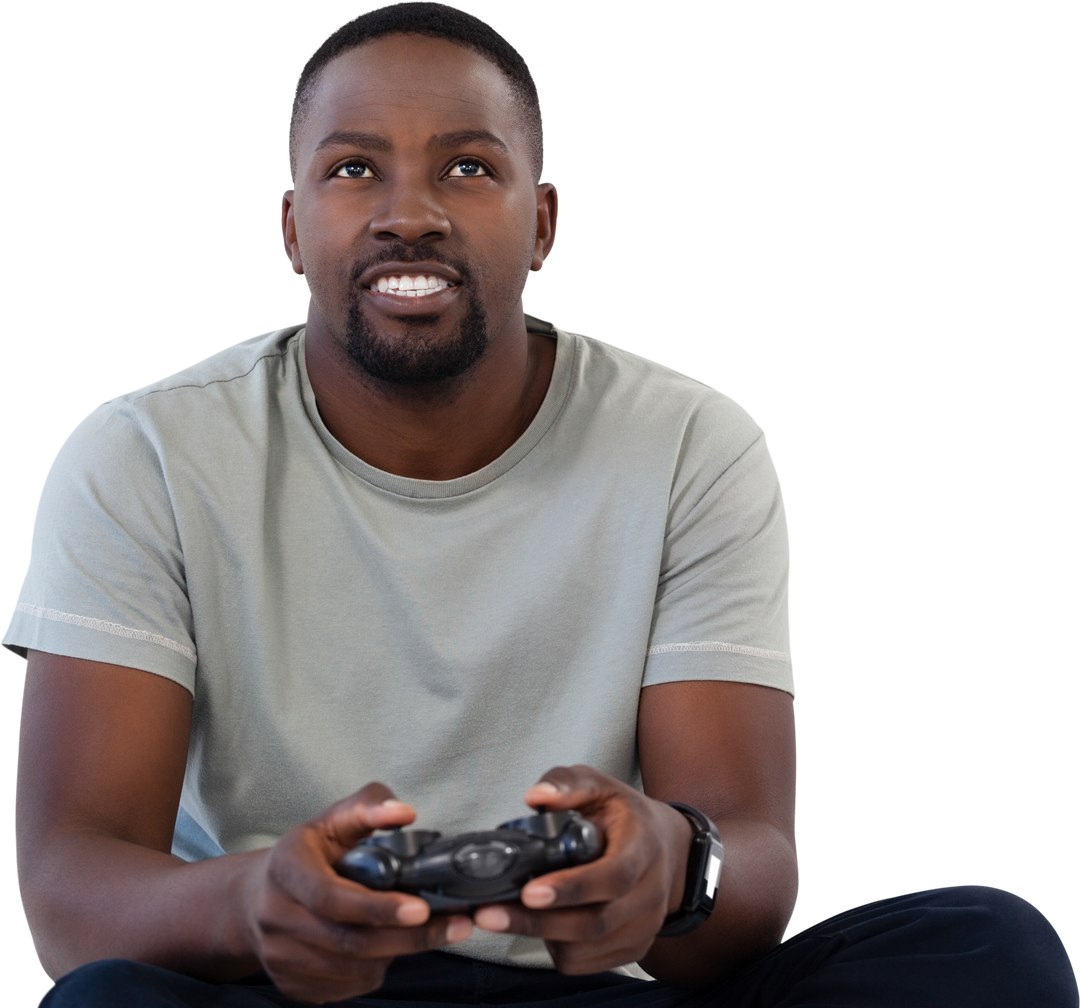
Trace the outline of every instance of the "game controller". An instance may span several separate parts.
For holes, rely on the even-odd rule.
[[[576,811],[548,812],[541,808],[538,814],[506,822],[494,830],[467,833],[443,840],[437,831],[396,829],[389,833],[364,839],[334,865],[336,872],[373,890],[407,892],[423,898],[435,913],[466,912],[486,904],[517,901],[524,883],[542,874],[596,860],[603,848],[603,839],[597,826]]]

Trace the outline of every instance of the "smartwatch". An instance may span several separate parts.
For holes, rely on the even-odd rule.
[[[724,849],[715,826],[703,813],[689,805],[670,801],[668,804],[684,815],[690,822],[694,831],[687,863],[687,873],[683,899],[679,909],[667,916],[657,937],[675,937],[690,933],[701,925],[714,909],[718,882],[723,860]]]

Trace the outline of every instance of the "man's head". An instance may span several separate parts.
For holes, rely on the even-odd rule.
[[[333,34],[308,63],[297,90],[291,139],[295,189],[285,196],[283,221],[287,248],[296,271],[305,273],[313,296],[308,329],[319,328],[345,350],[358,372],[394,388],[429,387],[464,374],[482,357],[490,341],[520,321],[520,297],[529,269],[539,269],[554,237],[555,197],[552,186],[536,184],[541,156],[539,111],[531,78],[519,55],[492,30],[471,16],[435,3],[400,4],[365,15]]]
[[[443,4],[424,2],[398,3],[366,13],[343,26],[328,38],[306,64],[299,79],[294,100],[290,128],[290,161],[295,179],[297,160],[297,141],[320,73],[324,67],[343,52],[391,34],[411,34],[449,41],[465,47],[493,63],[505,76],[519,102],[524,126],[533,144],[534,180],[539,181],[543,163],[543,140],[541,112],[536,88],[527,65],[518,52],[501,36],[485,23],[471,15]]]

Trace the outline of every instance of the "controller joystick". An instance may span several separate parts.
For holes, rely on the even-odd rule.
[[[549,872],[595,860],[603,850],[603,839],[597,826],[576,811],[548,812],[542,808],[537,814],[503,823],[495,830],[466,833],[444,840],[437,831],[396,829],[392,832],[367,838],[342,857],[334,866],[338,873],[373,890],[407,892],[423,898],[434,912],[466,912],[485,904],[517,901],[522,887],[533,878]]]

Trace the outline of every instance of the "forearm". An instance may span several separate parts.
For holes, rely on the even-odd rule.
[[[189,864],[159,851],[110,836],[80,832],[51,837],[36,850],[20,857],[22,894],[38,953],[47,972],[56,978],[85,963],[105,958],[125,958],[154,964],[208,980],[222,981],[248,975],[259,968],[245,915],[257,874],[269,851],[219,857]]]
[[[762,821],[732,817],[716,820],[726,853],[718,889],[716,908],[708,920],[697,930],[680,938],[658,939],[640,965],[658,979],[681,987],[703,987],[718,982],[747,962],[771,949],[781,940],[793,908],[797,890],[797,868],[794,846],[779,829]]]

